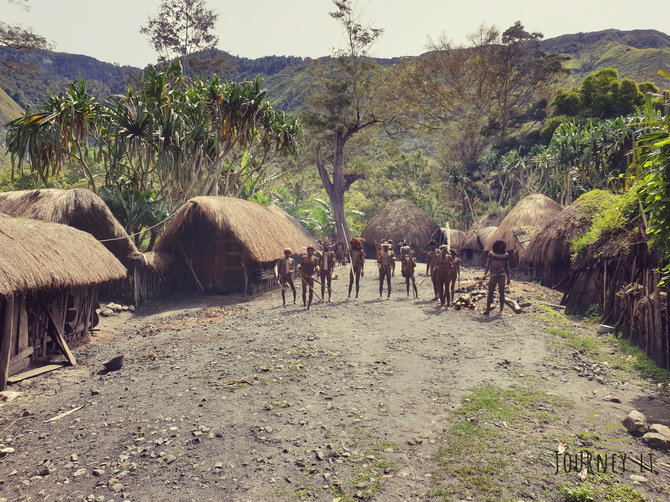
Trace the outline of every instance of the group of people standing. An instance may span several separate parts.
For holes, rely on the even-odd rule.
[[[325,293],[328,292],[327,301],[331,302],[333,273],[336,263],[336,255],[329,242],[324,242],[320,253],[312,246],[308,246],[297,267],[292,257],[293,251],[289,248],[284,249],[284,257],[277,261],[277,279],[281,289],[283,306],[286,306],[286,291],[289,286],[293,294],[293,303],[296,303],[296,288],[293,280],[294,272],[301,278],[303,307],[311,310],[316,281],[321,285],[320,301],[326,301]],[[460,260],[447,244],[438,245],[433,239],[428,246],[426,276],[431,278],[433,284],[435,296],[433,300],[439,299],[441,307],[448,307],[454,298],[455,284],[460,274]],[[499,290],[500,311],[504,310],[504,285],[510,283],[509,257],[506,251],[504,241],[496,241],[487,256],[484,279],[490,274],[485,315],[490,312],[495,290]],[[384,282],[387,286],[387,299],[391,294],[391,280],[395,272],[396,258],[391,241],[386,240],[379,244],[375,243],[379,273],[379,298],[383,298]],[[355,282],[356,288],[356,298],[358,298],[360,277],[364,275],[365,254],[361,240],[352,237],[348,250],[350,265],[349,298]],[[414,297],[419,298],[414,275],[416,264],[415,253],[408,242],[403,240],[397,244],[400,255],[402,274],[406,281],[408,297],[410,292],[410,281]]]

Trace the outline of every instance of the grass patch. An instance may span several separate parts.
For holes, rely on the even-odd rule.
[[[571,324],[570,320],[565,316],[565,314],[545,305],[539,304],[538,307],[543,311],[541,312],[533,314],[538,320],[546,324],[554,326],[570,326]]]
[[[529,431],[537,430],[539,424],[557,420],[555,413],[568,407],[568,402],[535,388],[502,388],[490,385],[484,385],[473,390],[471,394],[463,399],[461,408],[450,414],[454,422],[437,454],[437,461],[440,466],[434,477],[436,484],[433,494],[449,500],[454,496],[460,499],[471,498],[480,501],[497,501],[516,498],[527,499],[530,495],[525,480],[537,463],[537,452],[548,452],[551,448],[539,435],[534,437]]]
[[[601,352],[602,343],[598,338],[590,336],[581,336],[569,330],[557,328],[548,328],[547,331],[566,340],[569,346],[577,350],[585,350],[594,354],[600,354]]]
[[[559,487],[559,493],[563,501],[568,502],[647,502],[649,499],[627,484],[621,483],[609,476],[603,475],[591,477],[589,481],[573,485],[568,485]]]
[[[631,343],[628,339],[617,337],[611,335],[604,339],[609,345],[614,347],[622,354],[618,357],[614,357],[611,363],[613,368],[628,372],[635,371],[642,377],[652,379],[661,384],[667,389],[670,384],[670,370],[659,368],[654,361],[647,356],[643,349]]]

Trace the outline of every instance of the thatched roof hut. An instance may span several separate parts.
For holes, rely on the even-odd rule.
[[[13,218],[0,213],[0,390],[4,389],[9,377],[26,368],[32,360],[43,357],[57,349],[63,352],[71,365],[76,363],[66,343],[87,340],[89,328],[97,323],[96,307],[98,287],[105,282],[126,277],[126,269],[107,249],[89,234],[67,226],[51,223]]]
[[[476,234],[474,231],[464,231],[456,229],[443,229],[451,249],[455,250],[461,260],[468,265],[480,265],[479,255],[481,255],[481,249],[477,243]]]
[[[126,269],[99,243],[89,234],[63,225],[13,218],[0,213],[0,295],[5,296],[18,292],[43,289],[63,289],[69,287],[96,284],[125,277]]]
[[[479,229],[475,231],[475,237],[477,241],[477,245],[479,246],[480,252],[484,250],[488,241],[498,228],[497,226],[487,226]]]
[[[562,210],[562,206],[545,195],[539,194],[533,194],[522,199],[503,220],[496,230],[487,241],[484,247],[484,252],[490,251],[493,243],[498,240],[504,241],[511,258],[511,263],[516,265],[531,238],[547,224],[557,217]]]
[[[40,189],[10,192],[0,192],[0,212],[18,218],[26,218],[64,224],[91,234],[96,239],[103,242],[104,246],[128,268],[134,264],[143,262],[142,256],[124,229],[114,217],[108,207],[96,194],[86,189],[73,189],[69,190],[51,189]]]
[[[374,253],[374,242],[380,242],[384,239],[390,239],[396,242],[403,240],[408,241],[416,252],[419,259],[425,259],[426,248],[432,238],[440,244],[446,243],[446,239],[438,224],[416,205],[408,200],[399,199],[392,202],[384,209],[371,219],[364,229],[361,235],[371,247],[371,252]]]
[[[550,287],[558,287],[569,278],[571,269],[571,256],[574,251],[571,244],[572,240],[590,230],[592,220],[613,197],[611,193],[600,190],[595,190],[582,196],[553,219],[539,232],[532,237],[521,259],[520,265],[523,270],[527,272],[532,280],[537,280]]]
[[[274,281],[273,267],[277,259],[283,257],[283,251],[287,246],[297,253],[302,253],[308,245],[314,245],[314,241],[297,221],[276,206],[264,206],[245,200],[227,197],[197,197],[188,201],[167,224],[163,234],[155,245],[155,252],[176,256],[176,262],[172,269],[177,275],[177,281],[184,287],[194,285],[208,292],[246,292],[250,289],[267,289]]]

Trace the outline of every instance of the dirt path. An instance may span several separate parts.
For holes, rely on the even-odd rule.
[[[0,460],[0,500],[340,500],[499,500],[515,498],[561,500],[556,486],[578,482],[575,473],[555,473],[554,456],[559,440],[572,441],[581,431],[589,431],[588,410],[597,409],[599,425],[620,422],[632,408],[642,409],[655,422],[670,424],[667,403],[638,383],[628,382],[569,345],[565,339],[546,330],[566,322],[537,307],[540,302],[558,303],[557,293],[528,283],[513,283],[512,295],[532,301],[531,313],[482,316],[480,310],[440,311],[431,300],[433,289],[422,284],[419,300],[407,299],[399,277],[394,277],[392,299],[379,301],[374,265],[368,262],[359,300],[346,301],[346,281],[334,281],[333,303],[282,308],[279,290],[249,301],[236,297],[203,297],[168,301],[134,315],[126,313],[104,320],[92,343],[75,350],[79,365],[11,386],[23,394],[0,408],[0,441],[15,450]],[[509,389],[516,395],[494,408],[516,410],[522,414],[488,418],[485,405],[474,411],[481,388],[499,398]],[[669,474],[648,474],[637,489],[650,500],[668,498]],[[485,476],[500,486],[485,488],[471,470],[494,454],[498,465]],[[458,445],[452,438],[463,437],[463,425],[475,424],[482,443]],[[124,353],[125,366],[118,372],[102,373],[102,361]],[[630,470],[613,476],[616,483],[634,484]],[[628,449],[635,454],[652,452],[632,438]],[[580,336],[594,329],[572,324],[568,328]],[[531,389],[534,397],[527,406],[518,392]],[[655,452],[657,465],[670,462],[667,454]],[[73,413],[52,422],[46,420],[79,406]]]

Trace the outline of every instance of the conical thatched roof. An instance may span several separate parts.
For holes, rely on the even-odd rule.
[[[314,245],[314,241],[297,221],[276,206],[265,206],[241,199],[226,197],[211,197],[196,197],[188,201],[167,224],[163,234],[155,245],[155,251],[178,255],[178,245],[181,239],[188,239],[193,232],[203,231],[216,232],[222,230],[229,230],[243,246],[247,255],[251,260],[259,262],[270,262],[282,257],[284,248],[289,247],[296,253],[304,252],[307,246]]]
[[[103,241],[104,246],[126,266],[143,261],[141,254],[127,234],[125,230],[114,217],[108,207],[96,194],[86,189],[73,189],[69,190],[51,189],[40,189],[10,192],[0,192],[0,212],[18,218],[27,218],[58,223],[70,226],[91,234],[98,240]]]
[[[380,242],[384,239],[390,239],[396,242],[404,239],[411,243],[412,247],[423,252],[432,238],[439,243],[446,242],[445,237],[438,224],[427,215],[423,210],[413,203],[407,200],[400,199],[392,202],[385,209],[381,211],[367,224],[362,233],[362,237],[369,243]]]
[[[493,234],[494,234],[498,227],[496,226],[487,226],[474,231],[477,244],[480,250],[482,250],[485,248],[488,241]]]
[[[484,252],[490,251],[493,243],[498,240],[503,240],[512,257],[512,262],[517,262],[531,238],[547,224],[557,217],[562,210],[562,206],[545,195],[539,194],[533,194],[524,198],[511,210],[485,244]]]
[[[570,241],[589,230],[594,215],[598,214],[612,197],[611,193],[600,190],[596,190],[585,194],[548,223],[543,229],[532,237],[521,259],[521,267],[529,273],[531,279],[543,281],[547,286],[556,286],[569,277],[571,264],[571,255],[573,251]]]
[[[126,277],[126,270],[112,254],[89,234],[67,226],[39,221],[12,218],[0,213],[0,295],[6,296],[14,292],[91,285]]]

